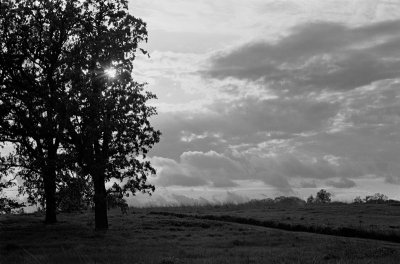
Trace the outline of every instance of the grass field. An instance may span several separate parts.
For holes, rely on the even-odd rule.
[[[279,228],[283,229],[315,232],[327,230],[335,234],[335,230],[343,230],[342,235],[353,231],[354,234],[348,234],[351,236],[366,235],[370,234],[370,238],[378,238],[400,242],[400,206],[396,204],[339,204],[319,204],[299,206],[266,205],[258,204],[254,205],[248,204],[240,205],[236,205],[192,207],[170,208],[154,208],[151,210],[171,213],[173,215],[177,213],[194,216],[203,219],[219,219],[227,221],[256,224]]]
[[[288,207],[268,206],[219,206],[164,208],[130,209],[128,215],[123,215],[117,210],[111,211],[109,216],[110,228],[107,232],[94,232],[93,227],[93,216],[91,212],[80,214],[59,214],[59,223],[52,225],[44,225],[42,215],[14,215],[0,216],[0,263],[158,263],[168,264],[177,263],[352,263],[399,263],[400,255],[400,244],[386,241],[317,234],[308,232],[294,232],[251,224],[239,223],[234,219],[252,219],[259,222],[266,221],[291,224],[323,226],[328,225],[333,229],[343,226],[372,230],[378,232],[398,234],[400,221],[400,207],[385,205],[343,205]],[[215,216],[217,220],[209,220],[204,216]],[[228,215],[232,218],[222,218]]]

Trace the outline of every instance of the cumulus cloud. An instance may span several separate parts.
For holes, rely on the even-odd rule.
[[[210,68],[205,71],[205,76],[222,79],[229,77],[254,81],[261,80],[269,85],[268,87],[277,90],[289,90],[296,93],[325,90],[346,91],[381,80],[396,78],[400,76],[398,69],[400,65],[400,60],[397,55],[400,51],[400,21],[388,21],[360,27],[349,27],[342,24],[323,22],[302,25],[293,28],[291,32],[274,43],[263,41],[255,41],[232,50],[216,53],[211,59]]]
[[[385,178],[388,183],[399,183],[400,153],[398,144],[400,117],[400,92],[397,81],[380,81],[365,87],[347,91],[345,95],[341,93],[328,95],[320,98],[312,96],[298,96],[267,99],[248,97],[216,102],[208,106],[207,111],[195,112],[161,114],[160,118],[164,125],[164,135],[159,145],[154,150],[153,154],[159,157],[168,157],[168,162],[158,162],[159,176],[156,182],[164,186],[200,186],[230,188],[238,188],[240,180],[253,180],[274,188],[278,192],[284,194],[294,194],[295,182],[311,182],[322,179],[334,188],[357,187],[357,181],[368,175]],[[299,184],[304,188],[313,188],[313,184]]]
[[[241,179],[247,175],[243,170],[243,167],[237,162],[221,154],[219,154],[213,151],[206,152],[192,151],[182,153],[179,163],[171,159],[156,157],[152,157],[152,162],[158,171],[157,179],[155,179],[155,183],[164,186],[207,186],[224,188],[234,187],[238,185],[233,180]]]
[[[155,164],[160,168],[157,183],[166,186],[203,186],[229,188],[239,187],[238,181],[243,180],[260,181],[267,186],[273,187],[282,194],[293,194],[293,179],[310,183],[309,179],[327,179],[330,186],[338,188],[353,187],[349,177],[356,182],[367,175],[385,178],[387,182],[398,183],[400,166],[400,154],[397,139],[400,134],[398,127],[400,120],[400,91],[395,81],[385,81],[361,89],[357,89],[347,92],[344,98],[341,94],[329,97],[322,101],[299,97],[280,100],[274,99],[267,100],[254,98],[240,99],[224,104],[219,103],[210,107],[208,112],[183,115],[179,113],[162,116],[169,132],[162,140],[159,149],[155,148]],[[305,189],[315,185],[300,184]],[[162,161],[161,156],[170,157]]]
[[[301,153],[282,146],[277,141],[276,143],[282,150],[274,149],[270,154],[264,149],[265,145],[249,148],[239,153],[232,149],[223,153],[217,153],[213,151],[206,152],[192,151],[184,152],[181,156],[179,162],[165,158],[153,157],[153,163],[159,172],[155,183],[164,186],[205,186],[221,188],[225,188],[238,187],[238,181],[247,180],[260,181],[266,186],[271,186],[280,193],[285,194],[294,194],[292,180],[299,179],[304,182],[308,179],[333,179],[341,177],[339,182],[329,180],[328,185],[338,188],[353,187],[352,181],[346,179],[349,177],[361,177],[365,175],[365,171],[361,170],[354,166],[349,162],[327,156],[319,158],[320,153],[311,153],[307,156]],[[315,187],[313,182],[312,185],[302,185],[302,187],[307,188]]]
[[[264,99],[251,97],[228,100],[220,100],[208,105],[207,111],[201,112],[175,112],[161,113],[154,121],[155,126],[163,131],[161,141],[151,153],[156,156],[168,156],[177,160],[184,151],[200,151],[205,152],[212,150],[220,153],[225,151],[230,145],[255,144],[269,140],[295,137],[303,133],[308,133],[322,130],[330,124],[330,119],[335,117],[339,110],[339,104],[335,102],[323,101],[303,97],[282,99]]]
[[[158,173],[158,177],[157,184],[165,187],[168,186],[184,186],[189,187],[206,185],[207,183],[205,179],[197,177],[193,177],[190,173],[189,169],[181,166],[175,161],[171,159],[159,157],[153,157],[152,160],[153,165],[157,168]]]

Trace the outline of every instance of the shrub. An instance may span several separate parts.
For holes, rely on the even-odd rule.
[[[314,199],[313,195],[310,195],[307,199],[307,201],[306,199],[307,204],[311,204],[315,202],[315,197]]]
[[[303,200],[297,197],[291,196],[292,197],[280,196],[274,199],[275,204],[290,206],[300,206],[305,204],[306,202]]]
[[[359,204],[363,203],[363,201],[361,197],[359,196],[358,196],[354,198],[353,203],[355,204]]]

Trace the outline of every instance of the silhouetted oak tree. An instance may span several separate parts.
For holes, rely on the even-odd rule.
[[[134,81],[132,77],[133,63],[139,42],[147,40],[147,33],[145,23],[129,14],[127,1],[120,0],[98,1],[87,0],[82,4],[80,18],[80,28],[75,37],[79,40],[71,52],[71,76],[69,106],[68,111],[71,117],[68,127],[68,131],[71,155],[75,155],[84,173],[91,176],[94,184],[95,220],[96,229],[108,229],[107,210],[107,196],[105,182],[114,179],[119,180],[122,186],[121,191],[125,194],[133,193],[137,191],[150,192],[154,190],[154,186],[147,183],[147,175],[156,173],[150,163],[145,160],[148,150],[159,141],[160,133],[150,125],[149,118],[156,114],[156,108],[146,105],[148,100],[155,98],[153,94],[144,91],[144,85]],[[109,75],[110,70],[116,75]]]
[[[14,145],[14,152],[2,160],[2,168],[18,168],[16,173],[25,180],[25,184],[28,189],[37,188],[39,192],[44,192],[46,204],[46,223],[56,223],[56,202],[55,197],[57,172],[64,164],[59,160],[66,124],[69,117],[66,111],[66,103],[69,81],[66,72],[69,60],[71,47],[71,35],[75,28],[77,22],[75,14],[80,12],[78,5],[79,1],[47,0],[34,1],[30,0],[22,1],[0,1],[0,110],[2,117],[0,121],[0,142]]]
[[[147,192],[154,190],[154,186],[147,184],[147,176],[155,172],[150,163],[145,160],[148,150],[159,141],[160,132],[155,130],[150,124],[149,118],[157,113],[155,108],[146,105],[148,100],[155,98],[153,94],[144,91],[144,85],[135,82],[132,77],[133,63],[139,42],[147,40],[147,33],[145,23],[129,14],[127,10],[128,5],[126,0],[106,0],[102,1],[86,0],[28,0],[24,1],[1,1],[0,6],[0,32],[1,36],[0,61],[0,109],[4,116],[0,125],[0,141],[14,144],[15,152],[7,158],[7,166],[18,166],[18,173],[31,191],[34,187],[43,190],[46,202],[46,222],[56,222],[56,187],[62,173],[70,167],[79,166],[83,177],[90,176],[94,185],[95,219],[96,229],[108,229],[105,182],[114,179],[120,180],[122,184],[121,192],[125,194],[138,191]],[[105,74],[111,69],[116,72],[116,77]]]

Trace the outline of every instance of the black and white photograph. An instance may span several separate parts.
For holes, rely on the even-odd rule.
[[[392,0],[0,0],[0,264],[185,264],[269,264],[400,264],[400,1]]]

